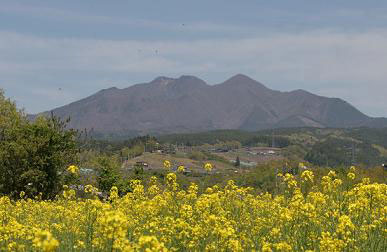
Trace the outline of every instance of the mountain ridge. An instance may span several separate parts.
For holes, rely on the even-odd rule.
[[[387,118],[373,118],[364,114],[347,102],[339,98],[330,98],[316,95],[301,89],[285,92],[270,89],[263,84],[243,74],[237,74],[221,83],[210,85],[203,80],[195,76],[183,75],[178,78],[172,78],[161,76],[147,83],[136,84],[126,88],[121,89],[114,87],[101,90],[90,96],[58,108],[52,110],[53,114],[62,118],[71,118],[69,128],[92,130],[101,134],[118,134],[122,135],[131,134],[162,134],[195,132],[222,129],[239,129],[251,131],[272,128],[301,127],[334,127],[338,128],[357,127],[387,127]],[[48,114],[48,111],[40,114]]]

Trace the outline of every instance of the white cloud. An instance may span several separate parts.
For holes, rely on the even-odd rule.
[[[95,88],[102,87],[101,79],[128,83],[128,76],[144,76],[143,81],[147,81],[161,74],[168,75],[194,74],[199,76],[207,76],[212,83],[221,81],[234,74],[241,72],[250,75],[268,86],[286,90],[302,88],[325,95],[345,98],[363,111],[372,115],[387,116],[387,107],[383,106],[385,98],[381,94],[387,94],[387,46],[387,30],[378,30],[354,33],[346,33],[329,30],[321,30],[294,34],[277,34],[273,33],[245,39],[207,39],[191,41],[167,41],[106,40],[84,39],[66,39],[44,38],[0,31],[0,81],[11,80],[13,84],[22,86],[26,79],[34,76],[38,79],[53,86],[58,85],[65,85],[66,79],[58,81],[57,77],[68,78],[73,82],[79,79],[79,83],[99,83]],[[83,89],[81,84],[76,97],[89,95],[91,88]],[[70,95],[66,95],[65,101],[70,101]],[[49,94],[40,94],[40,97],[49,96]],[[50,103],[50,108],[59,104]]]

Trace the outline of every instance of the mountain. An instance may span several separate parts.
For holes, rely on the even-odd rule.
[[[291,127],[331,127],[338,128],[366,126],[371,127],[387,127],[387,118],[371,118],[361,112],[348,103],[340,99],[318,96],[303,90],[297,90],[289,92],[282,92],[269,89],[262,84],[242,74],[238,74],[220,84],[210,85],[195,76],[182,76],[178,78],[159,77],[148,83],[138,84],[123,89],[111,88],[102,90],[86,98],[56,109],[52,110],[53,114],[62,118],[72,118],[69,127],[80,129],[93,129],[93,132],[101,134],[119,135],[162,134],[205,131],[219,129],[239,129],[252,131],[261,129]]]

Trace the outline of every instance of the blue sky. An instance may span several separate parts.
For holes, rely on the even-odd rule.
[[[113,86],[121,88],[151,80],[158,76],[196,75],[211,84],[216,84],[238,73],[244,73],[272,88],[283,91],[303,89],[325,96],[343,98],[367,114],[373,116],[387,116],[386,94],[387,90],[387,1],[365,0],[334,0],[326,1],[292,0],[273,1],[261,0],[197,0],[193,1],[173,0],[143,0],[139,1],[119,0],[110,1],[102,0],[32,0],[0,0],[0,87],[22,107],[28,112],[35,113],[61,106],[92,94],[101,89]]]

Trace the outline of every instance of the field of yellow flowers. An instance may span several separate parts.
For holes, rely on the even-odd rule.
[[[367,179],[363,179],[361,183],[355,183],[356,172],[353,166],[344,182],[332,171],[317,182],[312,171],[306,170],[298,177],[287,174],[278,174],[280,183],[281,192],[277,195],[264,194],[256,195],[252,193],[250,188],[239,188],[232,180],[223,188],[216,186],[206,189],[206,193],[198,194],[198,186],[193,184],[186,190],[182,190],[177,182],[175,173],[169,173],[163,186],[153,177],[146,188],[141,181],[132,181],[133,192],[122,197],[118,196],[117,188],[113,187],[108,200],[102,201],[95,197],[96,189],[92,186],[86,186],[85,190],[89,197],[81,199],[75,197],[75,192],[65,186],[63,195],[52,201],[25,199],[22,192],[20,201],[13,201],[6,197],[0,197],[0,251],[387,251],[387,185],[372,183]]]

